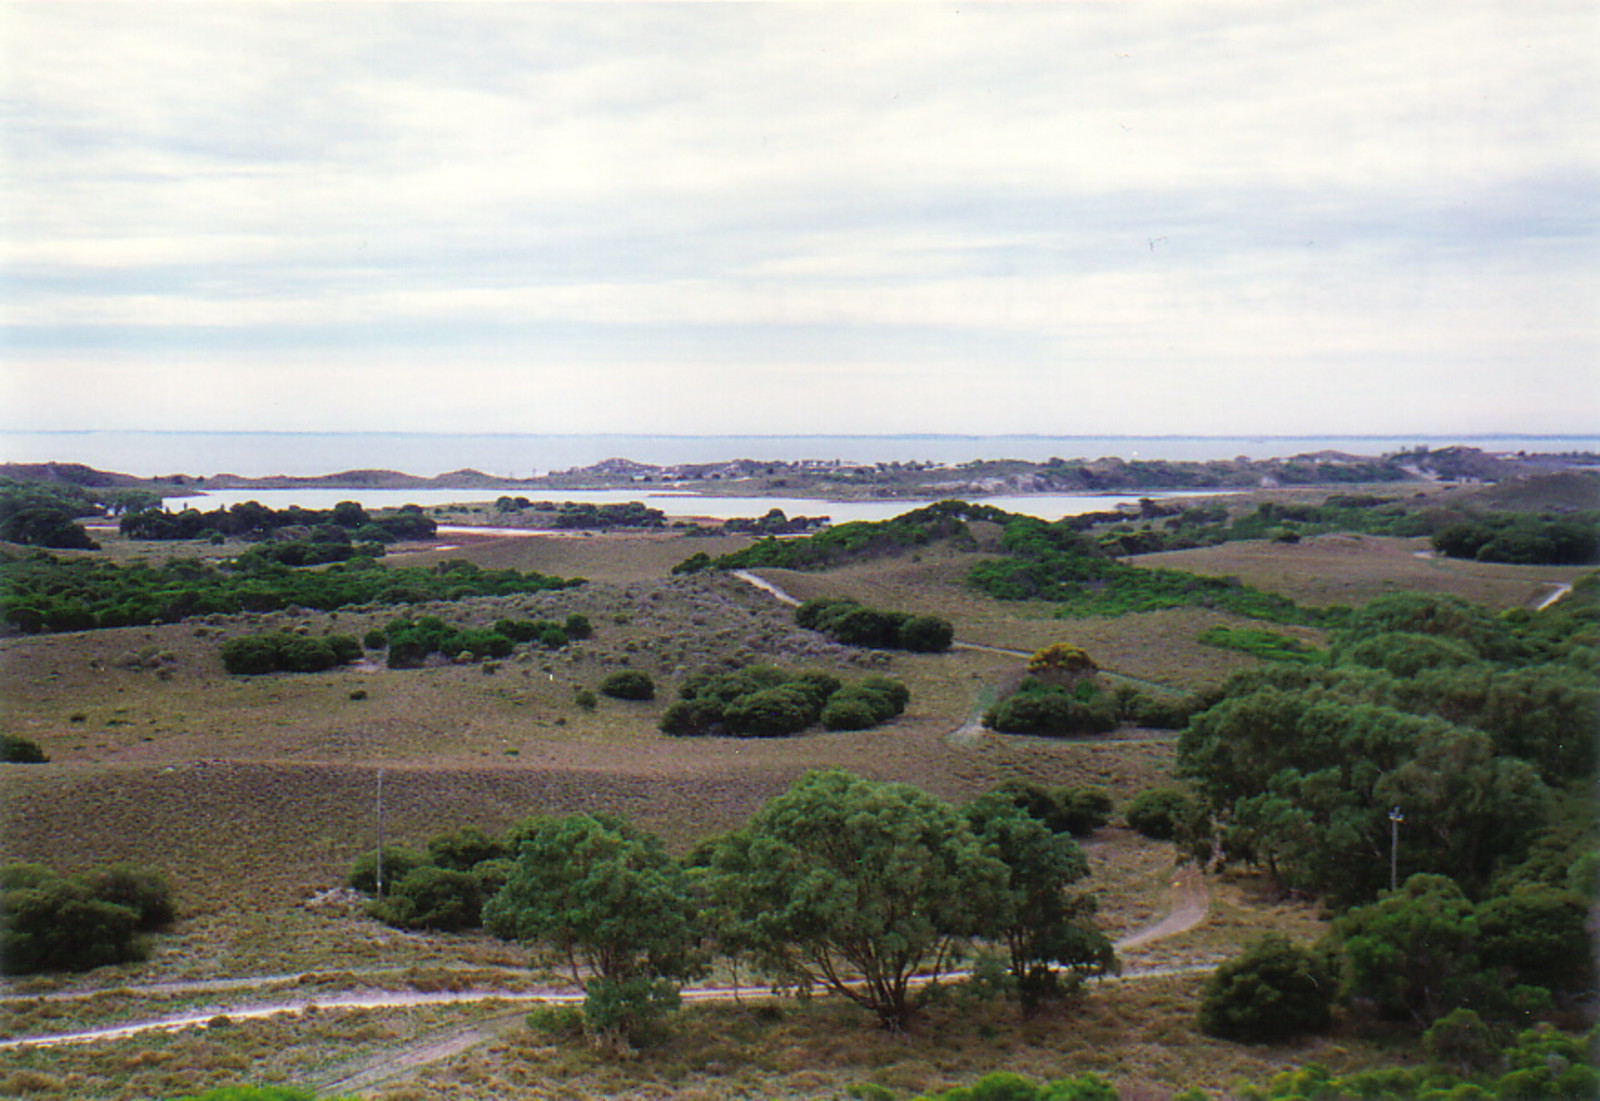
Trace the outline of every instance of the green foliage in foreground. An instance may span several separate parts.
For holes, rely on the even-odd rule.
[[[1453,1010],[1470,1007],[1497,1020],[1517,1020],[1547,1009],[1555,999],[1584,996],[1594,984],[1595,968],[1586,926],[1589,911],[1585,895],[1542,885],[1525,885],[1475,904],[1447,877],[1419,873],[1375,902],[1353,909],[1335,920],[1327,945],[1340,958],[1346,995],[1372,1003],[1382,1015],[1426,1028]]]
[[[1089,875],[1089,864],[1076,843],[1046,825],[999,790],[972,801],[961,810],[982,849],[1002,863],[1006,877],[994,897],[987,921],[992,935],[1007,947],[1012,977],[1025,1016],[1034,1015],[1046,999],[1059,996],[1085,976],[1106,973],[1116,966],[1112,943],[1092,924],[1097,905],[1093,896],[1067,889]]]
[[[902,682],[881,676],[868,677],[848,685],[832,675],[815,669],[795,672],[768,665],[753,665],[729,672],[695,674],[680,684],[679,698],[662,716],[659,729],[672,736],[783,737],[799,733],[820,722],[829,730],[860,730],[874,728],[902,714],[911,696]]]
[[[328,611],[359,604],[400,604],[549,591],[582,585],[582,581],[508,570],[486,570],[466,561],[452,560],[430,567],[388,568],[370,560],[358,559],[317,570],[302,570],[256,560],[233,567],[211,565],[192,559],[174,559],[159,567],[141,563],[122,566],[87,558],[66,561],[37,551],[26,557],[0,560],[0,610],[5,620],[25,633],[72,631],[176,621],[190,616],[267,611],[296,606]]]
[[[1262,1085],[1242,1084],[1235,1093],[1248,1101],[1537,1101],[1568,1101],[1600,1095],[1600,1075],[1596,1071],[1590,1042],[1545,1026],[1521,1032],[1514,1043],[1491,1055],[1494,1068],[1470,1076],[1436,1063],[1419,1067],[1390,1067],[1336,1075],[1318,1063],[1278,1073]]]
[[[1263,1083],[1240,1082],[1222,1096],[1191,1088],[1173,1096],[1172,1101],[1220,1101],[1223,1097],[1254,1101],[1573,1101],[1600,1096],[1600,1079],[1593,1057],[1600,1035],[1575,1036],[1542,1026],[1524,1031],[1506,1046],[1489,1045],[1487,1065],[1465,1071],[1440,1059],[1421,1066],[1397,1066],[1362,1070],[1339,1076],[1317,1063],[1278,1072]],[[1012,1073],[997,1072],[978,1079],[971,1084],[924,1096],[917,1101],[1118,1101],[1119,1092],[1102,1076],[1086,1073],[1041,1084]],[[851,1093],[867,1099],[877,1096],[869,1085]]]
[[[1118,1092],[1105,1078],[1093,1073],[1085,1073],[1038,1085],[1019,1075],[1007,1072],[997,1072],[982,1077],[969,1086],[957,1087],[934,1094],[923,1095],[915,1101],[1118,1101]]]
[[[1325,958],[1314,950],[1269,934],[1250,945],[1243,954],[1222,964],[1214,971],[1205,988],[1198,1020],[1202,1031],[1222,1038],[1250,1042],[1280,1042],[1304,1033],[1320,1031],[1329,1025],[1337,983]]]
[[[0,970],[7,974],[86,970],[145,958],[146,946],[140,934],[164,927],[174,916],[171,894],[163,878],[122,864],[67,878],[37,864],[9,864],[0,869]]]

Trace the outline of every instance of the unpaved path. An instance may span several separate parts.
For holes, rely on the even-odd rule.
[[[1177,870],[1170,884],[1170,905],[1166,915],[1154,923],[1115,942],[1115,948],[1120,952],[1135,948],[1191,930],[1205,921],[1209,908],[1209,892],[1201,869],[1193,865],[1187,865]]]
[[[584,999],[583,992],[551,989],[534,991],[491,989],[437,992],[372,991],[361,993],[317,993],[275,1002],[229,1006],[220,1005],[163,1017],[65,1033],[28,1036],[0,1040],[0,1051],[46,1047],[125,1038],[150,1032],[175,1031],[205,1026],[221,1018],[232,1020],[257,1019],[314,1010],[406,1008],[420,1006],[498,1002],[551,1005],[576,1005]],[[1171,883],[1172,899],[1167,914],[1156,923],[1114,942],[1120,952],[1187,931],[1205,921],[1210,897],[1199,868],[1180,868]],[[97,994],[168,993],[204,990],[263,989],[281,985],[291,976],[275,975],[187,983],[155,984],[145,988],[113,987],[98,991],[78,991],[44,998],[90,998]],[[438,1051],[431,1061],[446,1058],[492,1035],[499,1026],[491,1022],[429,1038],[423,1048]],[[763,986],[684,988],[683,1001],[717,1001],[770,996],[770,988]],[[1210,964],[1130,970],[1123,976],[1130,979],[1210,968]],[[6,1001],[34,1000],[25,995],[8,996]],[[391,1064],[401,1056],[391,1052],[383,1061]],[[951,972],[946,978],[963,978],[963,972]]]
[[[1548,582],[1551,590],[1536,606],[1534,610],[1539,611],[1546,609],[1564,598],[1573,591],[1573,584],[1565,582]]]
[[[790,606],[798,607],[802,602],[775,584],[762,578],[750,571],[741,569],[730,571],[730,575],[770,594],[780,602]]]

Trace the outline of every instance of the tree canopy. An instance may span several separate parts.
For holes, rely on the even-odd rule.
[[[965,820],[951,806],[909,785],[877,782],[841,771],[809,772],[784,793],[767,802],[746,827],[725,839],[713,858],[729,920],[764,965],[789,981],[826,987],[872,1011],[886,1028],[902,1028],[916,1010],[913,981],[919,973],[937,974],[957,940],[978,931],[1007,878],[1003,864],[985,852]]]

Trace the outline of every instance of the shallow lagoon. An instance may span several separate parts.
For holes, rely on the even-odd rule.
[[[456,503],[492,505],[501,496],[527,496],[530,500],[603,504],[641,502],[675,517],[705,517],[717,520],[760,517],[776,507],[789,516],[827,516],[835,523],[885,520],[931,503],[935,498],[842,502],[808,498],[758,497],[712,497],[660,491],[610,490],[583,491],[431,489],[314,489],[227,490],[167,499],[168,509],[195,508],[206,511],[251,500],[276,510],[296,506],[309,509],[330,509],[340,501],[354,500],[369,510],[412,504],[427,507]],[[1174,491],[1137,494],[1076,495],[1051,494],[1008,495],[979,499],[979,503],[1049,520],[1136,503],[1142,498],[1166,499],[1210,495],[1206,492]]]

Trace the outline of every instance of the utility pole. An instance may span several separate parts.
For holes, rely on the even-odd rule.
[[[1391,860],[1390,891],[1397,889],[1397,863],[1398,841],[1398,825],[1405,820],[1399,806],[1395,806],[1390,810],[1389,819],[1391,826]]]
[[[383,797],[383,782],[384,770],[380,767],[377,778],[377,855],[375,881],[375,896],[379,898],[383,896],[384,822]]]

